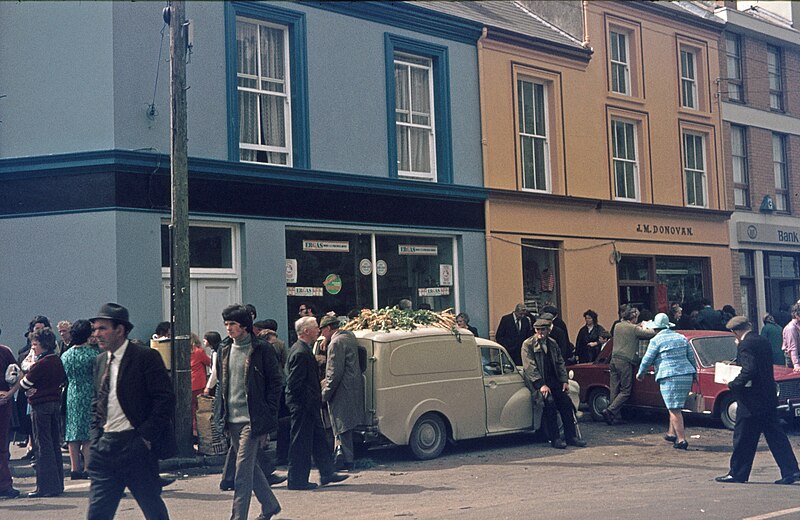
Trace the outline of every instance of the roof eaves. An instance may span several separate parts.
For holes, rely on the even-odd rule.
[[[588,62],[593,54],[593,49],[580,46],[569,45],[538,37],[522,34],[518,32],[491,26],[487,26],[487,37],[492,40],[529,48],[550,53],[556,51],[562,56],[573,58]]]

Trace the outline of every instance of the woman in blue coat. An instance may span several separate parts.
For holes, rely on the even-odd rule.
[[[669,412],[670,422],[668,431],[664,438],[674,443],[673,448],[686,450],[688,446],[685,436],[683,417],[681,410],[684,406],[692,385],[696,378],[697,371],[695,355],[687,339],[670,328],[676,326],[669,322],[668,315],[659,312],[651,322],[642,325],[647,328],[658,330],[657,334],[651,339],[647,350],[641,362],[636,378],[641,381],[645,371],[654,363],[656,371],[655,378],[658,382],[663,399]]]

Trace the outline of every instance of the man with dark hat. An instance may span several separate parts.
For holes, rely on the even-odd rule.
[[[773,457],[780,468],[781,478],[775,481],[776,484],[792,484],[800,479],[800,470],[790,443],[785,433],[781,428],[777,414],[777,401],[770,344],[766,339],[752,332],[752,326],[745,316],[736,316],[727,322],[726,327],[736,335],[738,341],[737,350],[737,362],[742,370],[736,378],[727,384],[738,404],[736,420],[733,436],[733,452],[731,456],[729,472],[725,476],[716,477],[716,482],[729,483],[742,483],[748,481],[760,437],[763,433]]]
[[[96,358],[94,370],[95,398],[92,404],[93,414],[90,436],[91,457],[87,468],[91,479],[90,500],[87,518],[93,520],[113,518],[125,488],[130,490],[147,519],[168,519],[169,515],[161,496],[158,460],[174,456],[178,450],[174,432],[175,398],[170,378],[158,351],[128,339],[132,326],[127,308],[115,303],[102,305],[97,315],[91,319],[93,332],[103,353]]]
[[[553,447],[559,449],[565,449],[567,444],[579,447],[586,446],[586,442],[578,438],[575,422],[573,405],[568,395],[569,389],[567,373],[559,345],[548,335],[552,326],[551,321],[540,318],[534,323],[534,334],[522,344],[523,375],[536,400],[541,399],[544,403],[544,425]],[[560,437],[556,414],[561,416],[566,441]]]

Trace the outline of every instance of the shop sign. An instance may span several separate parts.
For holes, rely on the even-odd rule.
[[[438,246],[422,245],[400,244],[398,247],[398,255],[413,255],[438,256]]]
[[[448,296],[450,293],[450,287],[434,287],[430,288],[418,288],[418,297],[435,296]]]
[[[367,276],[371,274],[372,270],[372,264],[369,259],[363,258],[359,263],[359,270],[362,275]]]
[[[327,241],[307,240],[303,240],[303,251],[341,252],[349,252],[349,241]]]
[[[292,284],[297,283],[297,276],[298,272],[297,267],[297,259],[286,259],[286,284]]]
[[[383,276],[387,273],[388,269],[387,263],[383,260],[378,260],[376,263],[376,271],[378,276]]]
[[[339,275],[335,274],[329,274],[323,282],[323,286],[328,293],[334,295],[338,294],[342,288],[342,281]]]
[[[649,223],[637,223],[635,230],[638,233],[654,235],[679,236],[694,236],[693,229],[691,226],[680,226],[669,223],[657,222],[653,222]]]
[[[314,297],[319,297],[323,296],[323,287],[287,287],[286,292],[287,296]]]
[[[453,266],[450,264],[439,264],[440,274],[440,286],[453,286]]]
[[[796,245],[800,244],[800,228],[794,227],[772,225],[743,222],[737,223],[737,233],[739,242],[749,242],[782,245]]]

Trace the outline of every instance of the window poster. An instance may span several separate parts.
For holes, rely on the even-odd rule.
[[[297,259],[290,259],[286,258],[286,284],[293,284],[297,283],[297,276],[298,272],[297,267]]]

